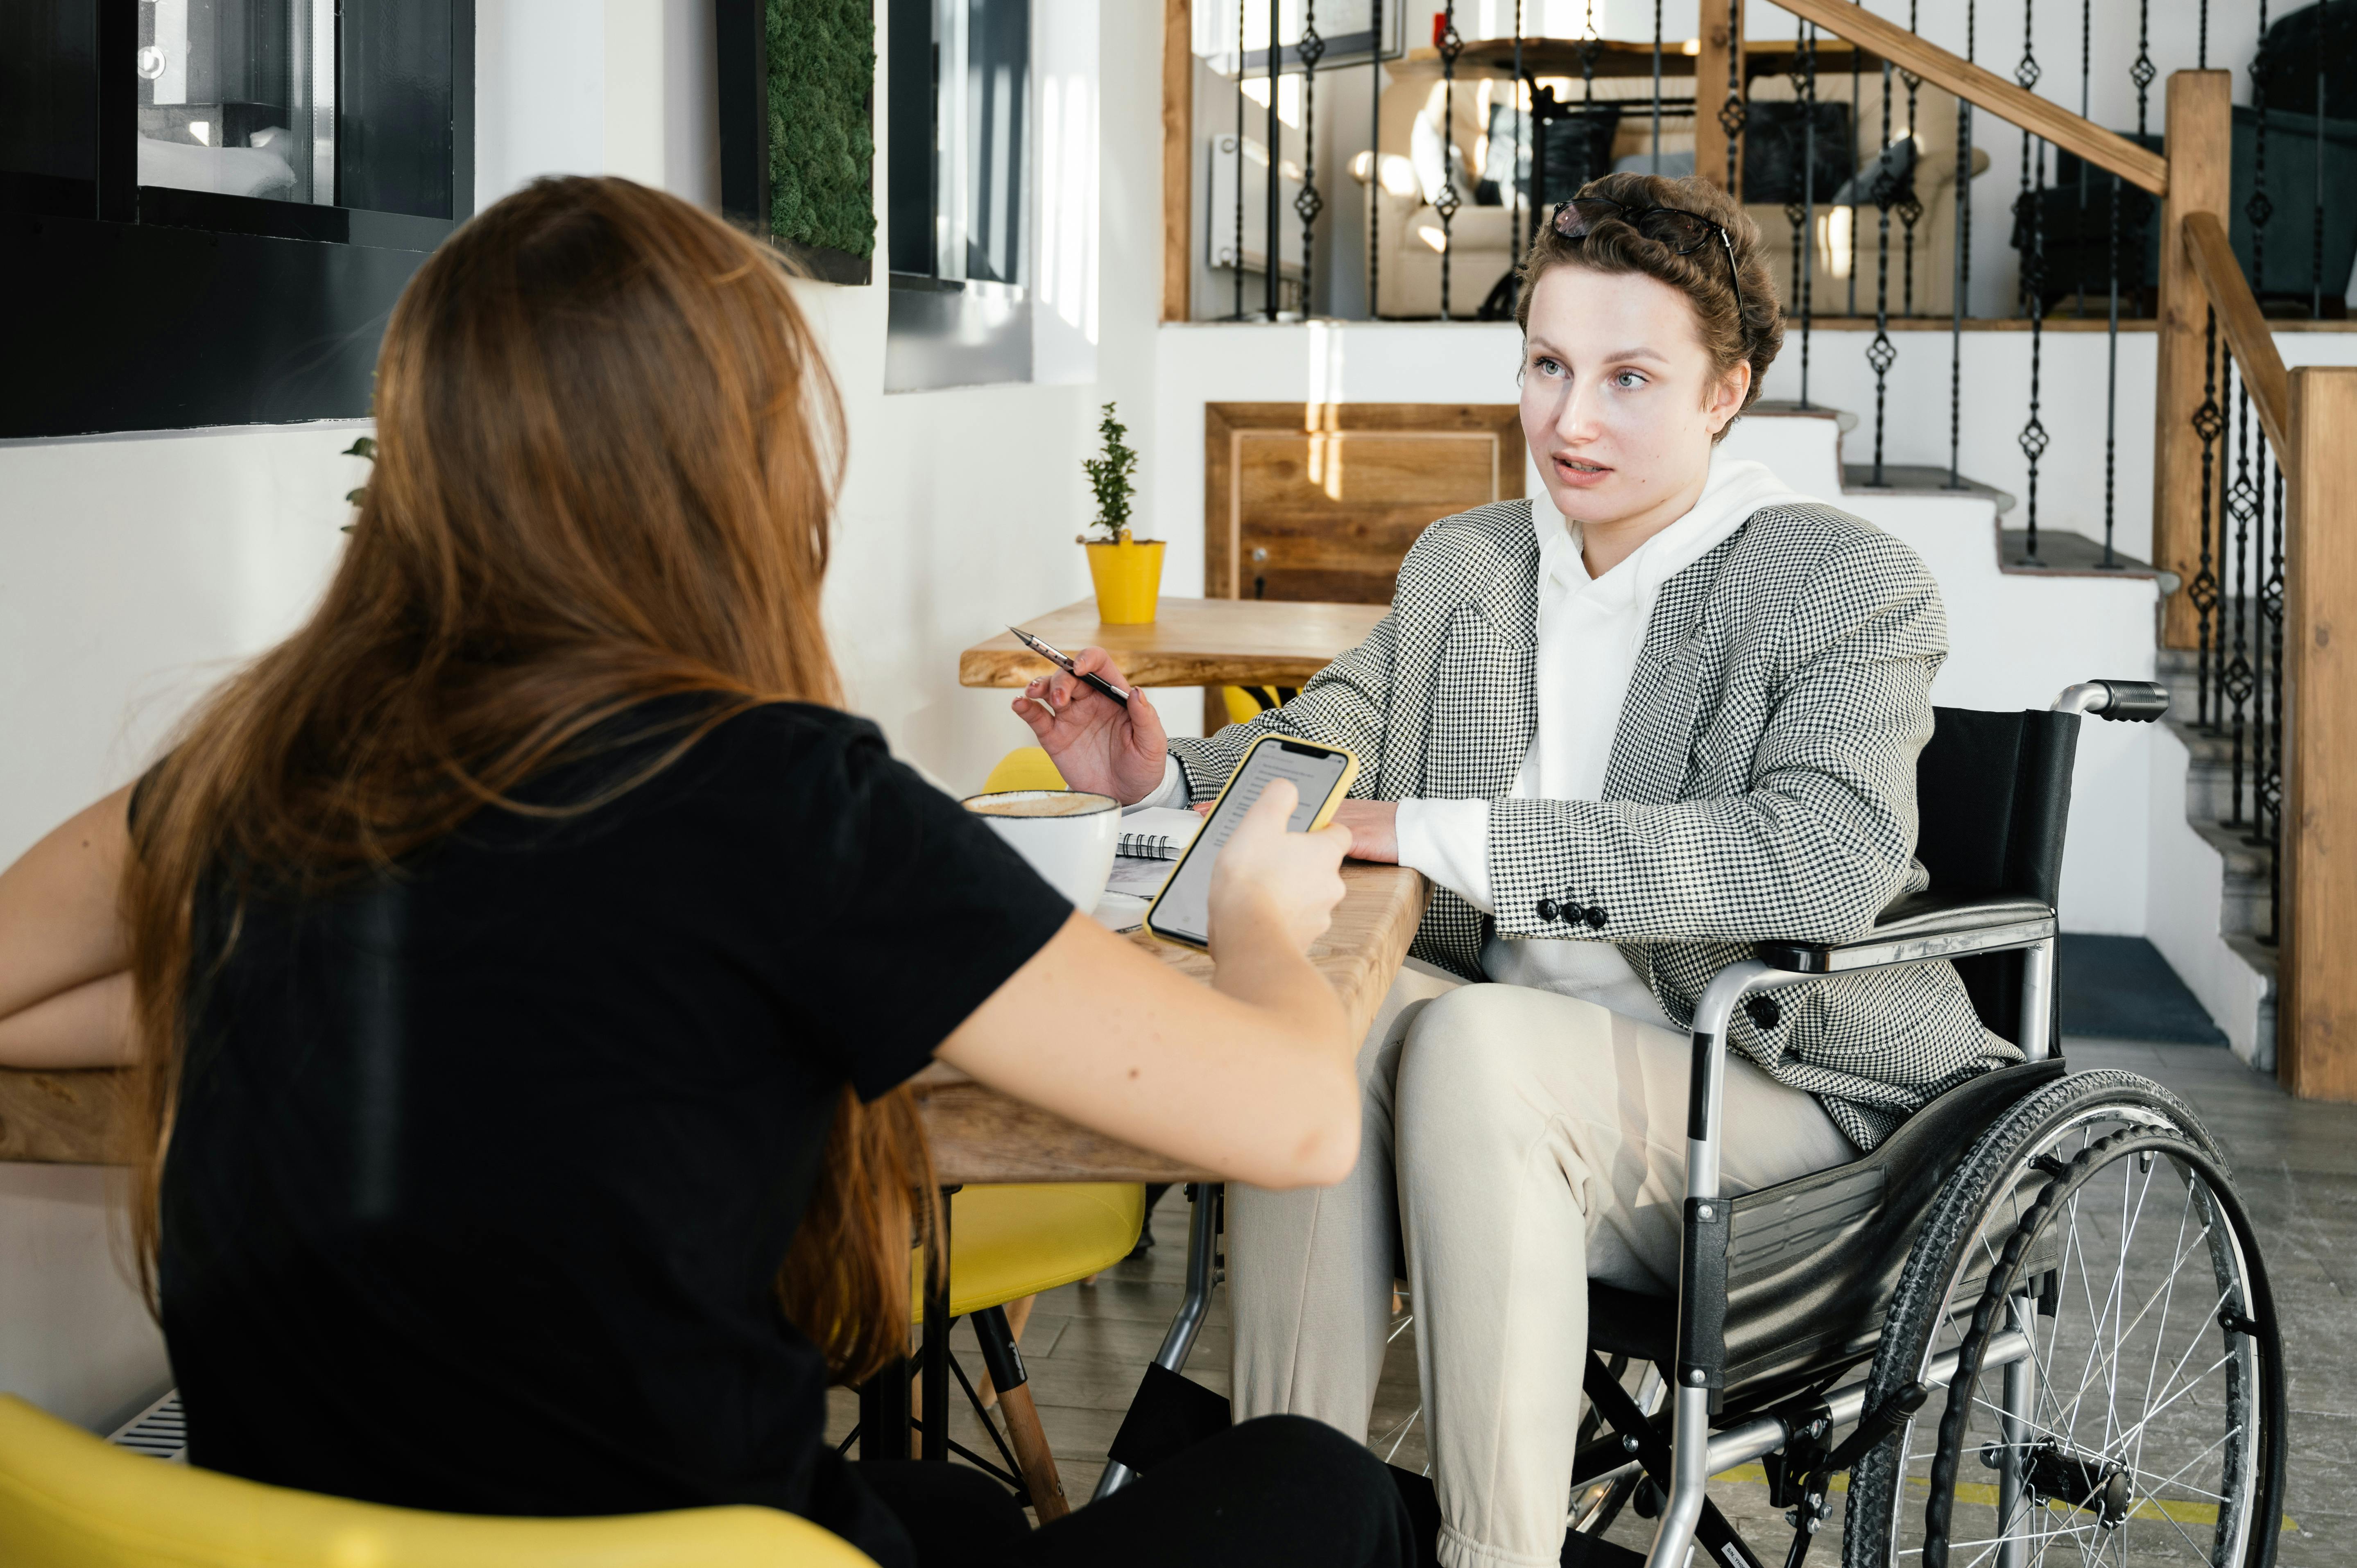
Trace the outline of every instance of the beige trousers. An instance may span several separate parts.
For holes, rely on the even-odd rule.
[[[1448,1565],[1555,1563],[1566,1521],[1587,1335],[1586,1279],[1667,1294],[1676,1280],[1690,1047],[1684,1036],[1620,1017],[1589,1003],[1525,987],[1461,984],[1435,972],[1404,972],[1359,1058],[1365,1113],[1361,1164],[1334,1188],[1283,1193],[1231,1186],[1228,1249],[1236,1419],[1289,1411],[1319,1418],[1363,1442],[1384,1350],[1396,1234],[1404,1237],[1432,1467],[1444,1517],[1439,1557]],[[1729,1063],[1722,1180],[1731,1195],[1853,1159],[1854,1151],[1816,1101],[1738,1059]]]

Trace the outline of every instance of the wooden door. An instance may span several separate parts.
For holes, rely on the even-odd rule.
[[[1206,405],[1206,596],[1388,604],[1406,550],[1430,522],[1474,506],[1524,495],[1525,459],[1516,404],[1293,403],[1210,403]]]

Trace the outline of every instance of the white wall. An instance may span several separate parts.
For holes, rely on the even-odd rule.
[[[365,477],[362,462],[339,454],[364,426],[355,424],[0,446],[0,723],[14,740],[0,750],[0,864],[5,864],[62,818],[135,775],[190,701],[231,665],[291,630],[323,583],[350,511],[340,498]],[[99,1170],[0,1164],[0,1388],[96,1428],[160,1391],[167,1379],[161,1342],[108,1246]]]

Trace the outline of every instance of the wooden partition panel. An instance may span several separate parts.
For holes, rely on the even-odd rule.
[[[1416,537],[1434,521],[1490,501],[1523,496],[1527,461],[1516,404],[1464,404],[1251,403],[1205,404],[1205,596],[1357,604],[1389,604],[1401,564]],[[1220,689],[1205,689],[1206,733],[1229,721]]]
[[[1725,106],[1730,58],[1740,58],[1743,52],[1742,5],[1727,5],[1717,0],[1701,0],[1702,22],[1694,79],[1696,113],[1695,123],[1695,171],[1698,177],[1727,189],[1740,200],[1741,175],[1741,135],[1737,134],[1732,182],[1729,177],[1727,133],[1718,118]]]
[[[1163,153],[1162,166],[1164,220],[1162,321],[1183,321],[1190,317],[1193,70],[1190,0],[1165,0],[1162,81]]]
[[[1405,551],[1430,522],[1476,505],[1524,494],[1524,452],[1515,404],[1287,403],[1206,404],[1206,596],[1387,604]]]
[[[2201,495],[2201,444],[2190,421],[2201,399],[2207,297],[2182,239],[2186,217],[2211,212],[2223,221],[2229,205],[2231,75],[2222,70],[2173,72],[2168,80],[2166,133],[2168,178],[2161,216],[2163,242],[2158,248],[2153,560],[2186,585],[2166,600],[2162,640],[2169,648],[2191,649],[2197,642],[2197,617],[2188,592],[2199,568]],[[2216,350],[2222,360],[2226,345],[2221,340]]]
[[[2289,372],[2291,455],[2285,464],[2289,490],[2285,642],[2289,712],[2285,728],[2282,897],[2285,928],[2276,1025],[2278,1077],[2301,1097],[2357,1101],[2357,368],[2309,367]]]

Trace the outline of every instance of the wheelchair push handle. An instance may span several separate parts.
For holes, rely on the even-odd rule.
[[[2149,723],[2163,718],[2169,710],[2171,696],[2167,687],[2152,682],[2111,680],[2081,682],[2065,689],[2052,704],[2052,711],[2091,714],[2111,721]]]

